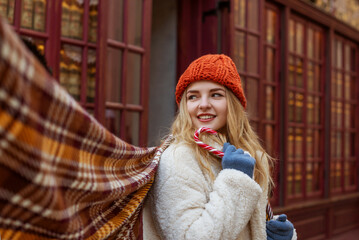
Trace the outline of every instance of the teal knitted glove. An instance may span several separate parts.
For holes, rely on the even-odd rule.
[[[223,149],[224,155],[222,161],[222,165],[223,169],[235,169],[241,171],[246,174],[251,178],[253,177],[253,172],[256,160],[247,153],[246,153],[241,149],[236,149],[235,146],[234,146],[229,143],[224,143]]]
[[[271,220],[266,222],[266,224],[267,240],[291,240],[293,235],[294,226],[293,225],[290,221],[287,221],[287,217],[285,214],[281,214],[276,220]]]

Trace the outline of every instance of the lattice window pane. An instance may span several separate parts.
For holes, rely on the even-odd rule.
[[[307,152],[306,151],[307,158],[313,158],[314,156],[314,148],[318,146],[314,146],[314,133],[312,129],[308,129],[307,132],[306,142],[306,146]]]
[[[275,128],[272,125],[268,124],[265,127],[265,144],[267,152],[272,155],[274,154],[274,132]]]
[[[247,55],[248,59],[247,68],[248,72],[251,73],[258,74],[258,62],[259,64],[258,58],[259,42],[258,37],[254,36],[248,36],[248,44]]]
[[[116,102],[122,102],[122,57],[123,53],[122,50],[117,49],[113,48],[108,48],[107,57],[107,66],[106,93],[106,99],[107,101]]]
[[[288,163],[287,166],[287,194],[290,196],[294,194],[293,187],[294,186],[293,182],[294,182],[293,178],[294,172],[293,167],[293,163]]]
[[[139,127],[138,127],[140,123],[140,113],[138,112],[126,112],[125,123],[125,132],[124,137],[125,141],[134,145],[137,146],[139,145]]]
[[[314,157],[318,158],[322,157],[320,155],[321,153],[320,148],[321,150],[320,146],[321,140],[321,131],[319,130],[314,130],[314,142],[313,147]]]
[[[7,19],[10,24],[13,24],[14,22],[14,14],[15,0],[0,0],[0,16]]]
[[[240,27],[244,28],[245,26],[246,20],[245,22],[246,17],[245,12],[246,14],[246,0],[235,0],[234,3],[235,20],[235,24]]]
[[[276,35],[275,30],[277,25],[277,21],[278,21],[276,12],[273,11],[268,9],[268,10],[266,11],[267,15],[266,21],[267,19],[266,39],[267,43],[274,44],[276,43],[276,39],[275,37]]]
[[[312,59],[314,58],[314,50],[313,31],[311,28],[309,28],[307,34],[307,56]]]
[[[82,70],[81,72],[82,56],[82,49],[83,48],[67,44],[63,44],[60,52],[61,56],[60,69],[60,75],[59,77],[60,83],[76,100],[80,100],[81,86],[81,76]]]
[[[121,123],[121,112],[118,110],[110,109],[106,109],[105,112],[105,127],[111,132],[118,136],[120,135]]]
[[[123,42],[123,27],[124,23],[123,16],[123,8],[124,10],[123,4],[123,0],[108,0],[108,10],[109,8],[108,15],[108,25],[109,23],[108,32],[108,38],[118,41]]]
[[[235,43],[236,41],[234,52],[234,60],[239,71],[245,71],[246,62],[245,61],[245,49],[246,43],[245,38],[245,34],[241,32],[236,32],[235,35]]]
[[[93,3],[90,1],[89,19],[88,22],[88,38],[89,42],[95,43],[97,41],[97,37],[98,19],[98,5],[97,3]],[[119,16],[117,14],[116,20],[118,20]],[[116,8],[117,12],[121,12],[118,8],[117,10]],[[120,9],[122,9],[121,7]]]
[[[303,48],[304,41],[304,37],[303,35],[304,31],[304,27],[302,23],[297,22],[295,27],[296,45],[296,53],[299,54],[303,54],[304,52],[304,46]]]
[[[257,117],[258,115],[258,100],[257,93],[259,85],[257,79],[249,78],[247,78],[246,86],[247,92],[246,98],[247,96],[248,112],[250,117]]]
[[[303,115],[304,95],[300,93],[296,93],[295,96],[295,121],[298,122],[302,122],[303,120]]]
[[[290,86],[294,86],[295,84],[295,71],[294,58],[295,57],[291,56],[289,58],[289,66],[288,64],[289,76],[288,83]]]
[[[290,159],[294,158],[294,130],[291,126],[288,130],[288,158]]]
[[[129,53],[128,56],[127,81],[126,79],[126,103],[136,104],[140,104],[140,91],[141,69],[141,54]]]
[[[307,163],[306,166],[306,192],[308,193],[313,191],[314,190],[313,187],[313,183],[314,173],[313,164],[311,163]]]
[[[294,178],[295,176],[294,183],[294,193],[297,195],[301,195],[302,193],[302,164],[300,163],[296,163],[295,165],[295,169]]]
[[[267,48],[266,53],[266,80],[269,82],[275,82],[275,50],[271,48]]]
[[[87,64],[88,62],[87,71],[87,82],[86,101],[92,103],[95,101],[96,87],[96,50],[92,49],[91,49],[89,50],[88,51],[88,55]]]
[[[62,14],[61,35],[64,37],[76,39],[82,39],[83,37],[83,23],[84,9],[84,5],[83,1],[71,0],[65,0],[63,1],[62,2]]]
[[[314,64],[311,62],[309,62],[308,65],[307,70],[308,68],[307,72],[308,70],[307,77],[307,86],[309,91],[314,91]]]
[[[303,156],[303,130],[300,128],[295,128],[295,139],[294,137],[295,145],[295,158],[299,160],[302,160]]]
[[[131,44],[139,46],[143,45],[142,44],[142,16],[143,0],[132,0],[126,2],[129,4],[128,9],[128,15],[129,19],[128,24],[128,43]]]
[[[296,62],[296,85],[297,87],[302,88],[303,86],[303,60],[299,59],[297,59]]]
[[[21,5],[21,27],[24,28],[30,29],[43,32],[45,31],[46,15],[46,5],[47,1],[45,0],[22,0]]]
[[[251,14],[248,14],[248,27],[249,29],[257,31],[259,28],[259,20],[258,22],[259,16],[259,4],[258,0],[252,0],[248,1],[248,12]]]
[[[275,95],[274,88],[270,86],[267,86],[266,89],[266,100],[265,105],[266,103],[266,108],[265,115],[267,120],[274,120],[274,101]]]

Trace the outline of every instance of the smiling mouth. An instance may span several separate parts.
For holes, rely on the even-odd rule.
[[[211,115],[200,115],[202,116],[198,116],[199,121],[200,120],[205,120],[203,121],[210,120],[211,120],[215,118],[217,116]]]

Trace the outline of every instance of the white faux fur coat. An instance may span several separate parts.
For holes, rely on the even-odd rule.
[[[232,169],[222,169],[219,161],[211,165],[216,178],[213,183],[202,170],[194,156],[194,152],[187,146],[183,144],[171,144],[162,155],[154,184],[145,202],[143,217],[143,232],[145,240],[167,239],[171,240],[180,239],[206,240],[210,239],[235,240],[266,240],[265,210],[267,202],[267,189],[262,190],[260,186],[252,179],[240,171]],[[292,240],[297,239],[295,234]]]

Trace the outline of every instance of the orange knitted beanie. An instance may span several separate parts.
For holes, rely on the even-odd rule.
[[[183,94],[186,88],[192,83],[196,81],[202,80],[206,80],[213,81],[222,85],[226,87],[232,91],[239,100],[244,108],[246,108],[246,98],[245,98],[241,83],[241,80],[236,67],[233,61],[228,56],[221,54],[209,54],[201,57],[192,62],[184,72],[181,76],[177,84],[176,89],[176,101],[178,105],[181,100]]]

